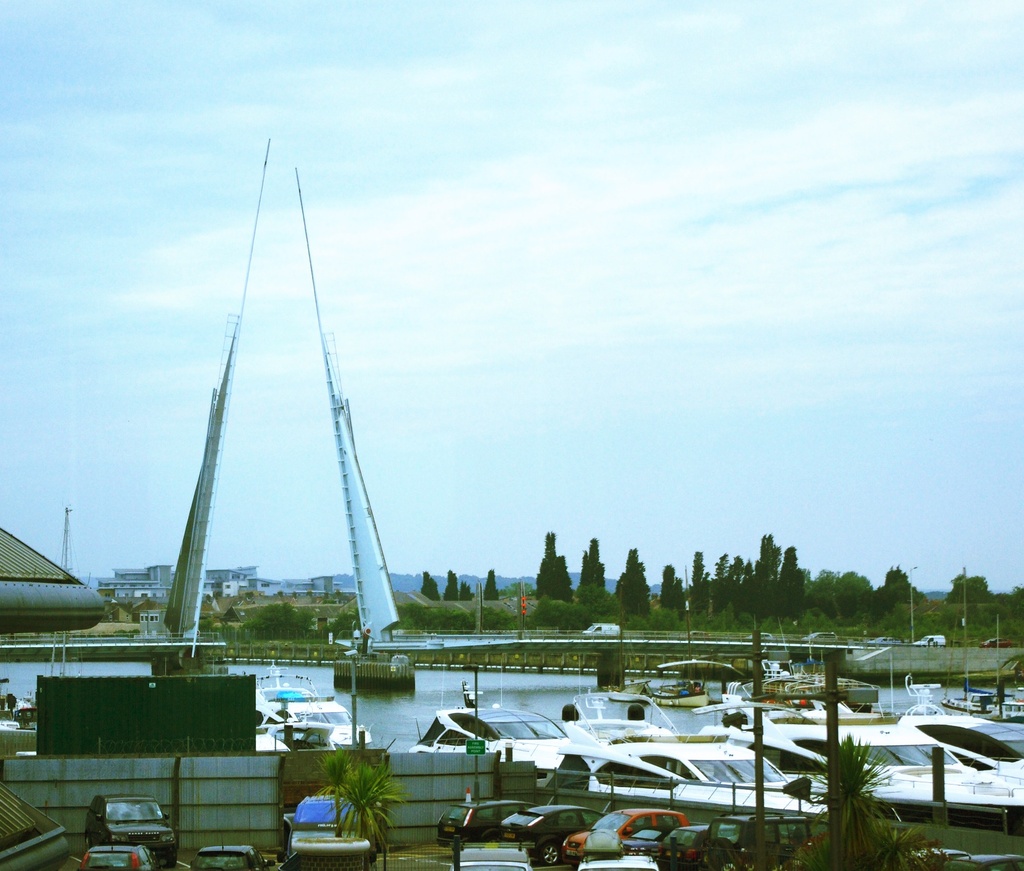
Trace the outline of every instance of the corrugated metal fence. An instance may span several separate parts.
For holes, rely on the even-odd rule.
[[[84,850],[85,809],[96,794],[144,794],[153,796],[170,815],[183,851],[217,843],[247,843],[270,852],[282,847],[285,755],[274,754],[128,757],[21,757],[3,760],[3,782],[16,794],[64,827],[72,851]],[[406,801],[394,808],[390,843],[396,847],[434,842],[437,820],[448,805],[465,800],[468,789],[474,799],[513,798],[533,802],[537,794],[535,769],[532,763],[497,762],[496,757],[471,757],[461,754],[394,754],[389,757],[391,768],[406,794]]]

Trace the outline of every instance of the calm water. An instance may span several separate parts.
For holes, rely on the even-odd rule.
[[[432,721],[436,710],[461,704],[463,679],[473,688],[473,674],[462,670],[420,670],[416,671],[416,693],[396,694],[359,693],[356,700],[356,720],[370,731],[373,746],[399,752],[408,750]],[[562,706],[570,702],[573,696],[597,686],[594,674],[525,674],[518,672],[480,671],[477,680],[480,707],[495,705],[531,710],[560,722]],[[54,676],[148,676],[151,672],[148,663],[0,663],[0,679],[8,678],[9,683],[0,685],[0,692],[14,694],[20,698],[31,698],[35,692],[37,675]],[[285,666],[286,670],[312,679],[321,695],[333,695],[351,711],[351,697],[346,688],[334,689],[333,668],[317,666]],[[700,715],[684,709],[665,708],[665,713],[684,731],[697,731],[701,726],[714,722],[717,715]],[[888,710],[904,711],[911,703],[900,676],[896,688],[881,687],[880,706]],[[269,667],[260,665],[243,666],[229,666],[229,674],[266,675]],[[721,694],[717,682],[711,680],[709,687],[713,697]]]

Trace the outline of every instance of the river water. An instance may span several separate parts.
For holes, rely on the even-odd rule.
[[[474,687],[474,673],[463,670],[417,669],[415,693],[358,693],[355,702],[356,721],[369,730],[373,747],[399,752],[408,751],[430,724],[438,709],[456,707],[462,702],[462,682],[466,680],[471,691]],[[562,707],[576,695],[594,688],[597,680],[593,674],[568,674],[480,671],[475,678],[481,708],[494,705],[535,711],[560,723]],[[106,676],[147,676],[151,674],[149,663],[59,663],[0,662],[0,680],[7,678],[9,683],[0,684],[0,692],[14,694],[20,699],[31,699],[35,693],[37,676],[101,677]],[[296,665],[283,667],[285,671],[309,678],[322,696],[333,696],[351,711],[353,706],[348,686],[335,689],[333,667]],[[665,713],[683,732],[693,732],[718,719],[716,714],[701,715],[686,709],[664,708]],[[880,688],[880,708],[902,712],[913,702],[903,685],[901,676],[898,686]],[[270,667],[265,665],[233,665],[228,667],[228,674],[253,674],[258,677],[267,674]],[[716,681],[708,681],[712,697],[720,696],[720,687]],[[943,694],[938,690],[936,700]]]

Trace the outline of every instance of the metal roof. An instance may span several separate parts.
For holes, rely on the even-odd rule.
[[[68,584],[80,583],[73,576],[3,529],[0,529],[0,581],[26,581]]]

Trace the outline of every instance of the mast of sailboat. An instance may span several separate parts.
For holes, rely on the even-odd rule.
[[[968,670],[967,647],[967,580],[966,567],[964,566],[962,571],[963,601],[963,612],[962,623],[963,627],[964,667],[964,698],[968,698],[969,675]]]
[[[687,638],[687,657],[692,659],[691,627],[690,618],[690,587],[688,579],[688,571],[684,565],[685,597],[684,595],[685,605],[685,615]]]

